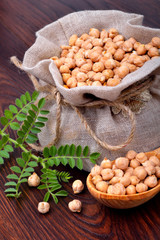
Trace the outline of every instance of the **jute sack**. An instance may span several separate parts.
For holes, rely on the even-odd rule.
[[[50,110],[49,119],[39,136],[39,140],[42,148],[47,145],[56,144],[57,146],[74,143],[76,145],[89,146],[92,153],[98,150],[101,154],[100,163],[104,156],[112,160],[119,156],[124,156],[128,150],[133,149],[138,152],[151,150],[160,146],[160,75],[160,58],[153,59],[145,63],[143,67],[125,77],[120,84],[114,87],[93,87],[91,86],[68,89],[64,88],[61,76],[55,64],[50,58],[55,55],[60,56],[60,45],[68,44],[69,37],[73,34],[81,35],[84,33],[88,33],[90,28],[107,29],[114,27],[119,30],[120,34],[124,35],[126,39],[133,37],[142,43],[149,43],[154,36],[160,37],[160,30],[142,26],[143,15],[131,14],[113,10],[108,11],[83,11],[70,14],[46,26],[35,34],[37,37],[35,42],[27,51],[24,56],[22,68],[28,73],[36,88],[41,92],[40,97],[45,96],[47,101],[45,108]],[[84,169],[90,171],[92,164],[88,161],[84,161]],[[136,111],[136,123],[134,114],[132,111]],[[39,78],[39,82],[34,78]]]

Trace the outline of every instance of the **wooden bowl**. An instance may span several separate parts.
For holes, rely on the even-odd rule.
[[[101,192],[96,189],[95,186],[92,181],[92,177],[91,174],[89,174],[86,181],[88,189],[92,196],[97,200],[103,204],[109,207],[119,209],[126,209],[135,207],[140,205],[146,202],[155,196],[160,190],[160,180],[158,181],[158,185],[155,187],[145,192],[136,194],[128,195],[114,195]],[[153,155],[158,157],[160,160],[160,148],[150,152],[144,153],[146,154],[148,158]]]

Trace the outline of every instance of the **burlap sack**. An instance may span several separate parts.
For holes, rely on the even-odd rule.
[[[117,87],[94,87],[90,86],[78,88],[64,89],[61,76],[53,61],[48,58],[55,55],[59,56],[61,50],[60,45],[68,44],[69,37],[73,34],[80,35],[84,33],[88,33],[91,27],[102,29],[117,28],[121,34],[125,36],[125,38],[134,37],[139,41],[143,43],[149,43],[152,37],[156,36],[160,36],[160,29],[154,29],[142,26],[143,19],[142,15],[124,13],[119,11],[110,10],[108,11],[83,11],[70,14],[46,26],[36,33],[37,38],[35,42],[27,51],[24,56],[23,63],[23,69],[27,72],[34,75],[40,80],[40,85],[50,84],[55,86],[63,98],[73,105],[78,106],[92,101],[94,96],[100,99],[115,101],[120,95],[123,90],[141,80],[146,79],[150,76],[156,75],[155,79],[150,89],[150,92],[145,92],[141,99],[141,105],[137,107],[139,114],[136,115],[136,130],[132,142],[123,149],[116,151],[107,150],[100,146],[88,133],[73,108],[66,106],[62,106],[60,138],[56,146],[73,143],[77,145],[81,144],[82,146],[89,145],[92,152],[97,151],[101,152],[101,157],[100,162],[105,156],[112,160],[119,156],[124,156],[129,149],[133,149],[139,152],[152,150],[160,146],[160,126],[159,122],[160,116],[160,79],[158,75],[160,74],[160,58],[153,59],[145,63],[143,67],[125,77]],[[113,145],[117,145],[127,139],[131,127],[128,118],[123,116],[122,111],[118,114],[114,114],[116,109],[114,109],[109,106],[105,106],[100,108],[90,108],[84,107],[80,110],[90,126],[95,133],[101,140]],[[51,142],[54,137],[55,132],[56,112],[56,104],[53,100],[47,102],[45,108],[50,110],[49,120],[43,130],[39,135],[40,144],[44,146]],[[88,160],[84,164],[84,169],[89,171],[92,165]],[[39,97],[47,95],[45,93],[41,93]],[[134,101],[135,110],[137,106]],[[142,108],[143,102],[146,105]]]

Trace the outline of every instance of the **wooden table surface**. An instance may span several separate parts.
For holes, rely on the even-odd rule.
[[[160,194],[145,204],[134,209],[126,210],[118,210],[105,207],[92,198],[88,191],[86,185],[84,192],[77,197],[82,201],[83,209],[80,214],[69,212],[67,205],[74,197],[71,187],[73,180],[78,178],[85,182],[88,173],[83,171],[78,171],[77,169],[71,170],[67,167],[73,177],[69,184],[65,184],[65,188],[69,191],[69,196],[60,200],[57,206],[51,200],[51,211],[45,215],[40,214],[37,210],[38,202],[42,201],[44,192],[36,189],[29,189],[26,183],[22,185],[23,196],[18,200],[6,198],[4,192],[5,188],[4,185],[7,180],[6,177],[11,171],[9,167],[15,163],[15,158],[21,153],[17,152],[11,155],[11,159],[6,161],[4,165],[0,167],[0,240],[20,240],[24,239],[37,240],[69,240],[88,239],[92,240],[101,239],[118,239],[135,240],[160,239],[160,219],[159,215],[160,209]],[[31,94],[34,89],[26,74],[19,71],[10,62],[10,56],[15,55],[22,60],[25,52],[35,41],[35,32],[44,26],[71,12],[82,10],[110,9],[114,9],[141,14],[145,16],[144,21],[144,25],[156,28],[160,28],[160,0],[136,0],[132,1],[124,0],[30,0],[1,0],[0,3],[0,115],[9,104],[13,104],[16,98],[23,94],[27,89]]]

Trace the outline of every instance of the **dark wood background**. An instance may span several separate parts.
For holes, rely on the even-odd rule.
[[[160,239],[160,194],[145,204],[134,209],[126,210],[119,210],[107,208],[94,200],[89,193],[86,187],[83,193],[79,194],[78,198],[82,201],[83,209],[80,214],[70,212],[67,206],[68,202],[74,198],[71,188],[73,180],[79,178],[85,183],[87,173],[83,171],[81,172],[75,169],[71,171],[67,168],[74,177],[65,187],[69,192],[69,196],[60,200],[57,206],[51,201],[51,210],[48,214],[44,215],[39,214],[37,210],[38,202],[43,200],[44,191],[28,188],[27,184],[24,184],[22,189],[23,193],[21,198],[17,200],[13,199],[7,199],[4,193],[6,177],[10,172],[10,166],[15,163],[15,157],[19,156],[19,152],[13,153],[10,160],[5,162],[4,166],[0,167],[0,240],[20,240],[24,239],[35,240],[75,240],[88,239],[92,240],[101,239],[124,239],[128,240],[132,239],[136,240],[143,239]],[[151,27],[160,28],[160,0],[136,0],[132,1],[126,0],[34,0],[0,0],[0,115],[9,104],[13,104],[16,97],[18,97],[27,90],[31,93],[33,91],[33,87],[26,74],[19,71],[10,63],[10,56],[15,55],[22,60],[25,52],[35,41],[35,32],[44,26],[71,12],[82,10],[109,9],[117,9],[122,11],[139,13],[144,15],[144,25]]]

